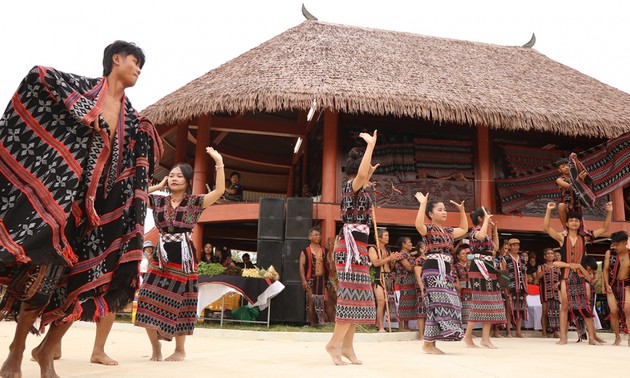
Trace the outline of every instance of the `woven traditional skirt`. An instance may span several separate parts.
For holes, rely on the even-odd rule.
[[[168,262],[163,270],[153,261],[146,275],[138,294],[138,306],[135,325],[150,329],[156,329],[160,340],[172,340],[174,336],[192,335],[194,330],[197,318],[196,313],[198,296],[197,273],[187,273],[182,270],[181,264]]]
[[[461,310],[461,318],[462,324],[467,324],[471,311],[472,290],[468,288],[461,288],[460,294]]]
[[[489,272],[490,280],[486,280],[484,276],[478,271],[471,267],[468,273],[468,281],[470,293],[468,321],[473,322],[477,322],[497,324],[506,323],[506,316],[504,303],[499,286],[497,282],[495,273]],[[464,317],[464,311],[462,308],[462,317]]]
[[[593,310],[587,290],[587,286],[589,284],[584,277],[580,277],[575,271],[570,270],[566,283],[566,288],[568,303],[568,311],[575,317],[583,317],[590,318],[594,317]]]
[[[557,299],[551,299],[547,301],[547,313],[542,316],[547,316],[548,322],[547,328],[548,327],[547,331],[554,331],[559,330],[560,320],[559,322],[560,303]]]
[[[357,262],[353,256],[350,270],[345,272],[347,253],[353,253],[347,250],[345,241],[343,239],[339,240],[334,249],[334,258],[338,280],[338,287],[336,311],[336,322],[340,323],[363,324],[374,324],[376,317],[375,301],[371,281],[369,270],[369,257],[367,251],[367,241],[368,235],[357,232],[353,233],[360,255],[360,261]]]
[[[438,341],[458,341],[462,339],[464,335],[464,331],[461,324],[461,303],[453,284],[454,280],[450,273],[451,267],[449,263],[445,263],[447,274],[440,274],[437,260],[429,258],[423,263],[422,278],[424,289],[424,299],[427,315],[424,340],[429,342]]]
[[[416,282],[415,278],[411,273],[399,283],[400,298],[398,310],[398,320],[405,321],[417,319],[419,315],[418,296],[416,288]]]

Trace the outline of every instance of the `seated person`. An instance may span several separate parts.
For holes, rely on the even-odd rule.
[[[243,187],[239,184],[240,178],[240,173],[235,171],[230,174],[230,181],[229,185],[226,185],[225,193],[224,198],[227,200],[237,202],[243,202]]]
[[[248,253],[244,253],[242,257],[242,262],[238,263],[236,263],[236,266],[241,269],[249,269],[256,268],[254,264],[251,261],[250,256]]]
[[[201,255],[201,262],[209,263],[213,262],[217,262],[216,261],[212,261],[214,256],[213,253],[213,247],[211,243],[205,243],[203,249],[203,251]]]

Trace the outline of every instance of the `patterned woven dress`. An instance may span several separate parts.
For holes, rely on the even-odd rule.
[[[151,194],[149,200],[152,207],[156,226],[160,233],[160,240],[156,254],[157,260],[153,260],[138,294],[138,307],[135,325],[158,330],[158,339],[170,341],[175,336],[192,335],[195,327],[198,295],[197,277],[194,247],[190,240],[190,234],[203,210],[204,195],[186,195],[176,209],[171,206],[170,196],[155,195]]]
[[[506,299],[510,301],[512,314],[512,321],[514,322],[518,319],[527,320],[527,293],[526,270],[525,264],[518,255],[515,259],[509,252],[504,258],[506,263],[507,268],[510,281],[509,288],[509,298]]]
[[[590,304],[590,299],[587,288],[589,284],[580,272],[579,273],[572,269],[565,268],[561,268],[560,279],[566,282],[569,315],[574,323],[578,317],[590,318],[594,317],[593,308]],[[582,258],[586,255],[585,250],[587,242],[592,239],[587,238],[582,235],[577,235],[576,242],[572,246],[569,234],[565,238],[563,246],[561,249],[561,260],[568,263],[577,263],[581,264]],[[584,231],[588,236],[593,234],[589,231]]]
[[[468,281],[471,292],[469,321],[474,322],[490,323],[497,324],[506,323],[506,317],[504,304],[497,278],[497,273],[495,267],[493,254],[494,248],[494,243],[488,234],[483,240],[477,240],[476,235],[481,230],[481,226],[477,226],[472,229],[469,237],[470,243],[470,248],[473,255],[473,259],[468,274]]]
[[[426,259],[423,265],[422,278],[425,293],[424,299],[427,315],[424,340],[430,342],[439,340],[448,341],[457,341],[462,339],[464,334],[461,323],[461,303],[453,284],[454,280],[451,270],[452,254],[454,246],[453,227],[441,227],[431,224],[426,224],[427,232],[424,237],[427,244]]]
[[[468,266],[466,263],[462,263],[458,261],[453,266],[453,270],[454,278],[458,280],[461,288],[459,294],[460,301],[462,306],[461,312],[462,316],[462,324],[466,324],[468,321],[471,305],[471,298],[472,293],[468,283]]]
[[[336,313],[336,322],[340,323],[363,324],[375,324],[376,314],[375,302],[369,270],[370,261],[367,250],[367,245],[370,227],[372,223],[372,203],[368,194],[363,188],[355,193],[352,189],[352,180],[347,180],[342,187],[341,218],[344,224],[342,231],[342,237],[336,244],[334,250],[334,258],[338,281],[338,287]]]
[[[547,317],[548,321],[548,329],[545,331],[551,331],[551,332],[559,330],[559,312],[560,308],[559,293],[556,285],[559,283],[559,268],[545,264],[540,266],[543,271],[543,278],[540,283],[541,284],[540,291],[540,297],[541,303],[547,303],[547,313],[542,315]]]
[[[398,309],[398,319],[402,321],[414,320],[418,318],[419,312],[418,302],[417,304],[418,296],[416,289],[416,281],[414,273],[407,270],[400,261],[396,261],[396,280],[399,286],[400,298]],[[412,266],[415,264],[415,259],[407,252],[402,252],[402,259],[406,259]]]

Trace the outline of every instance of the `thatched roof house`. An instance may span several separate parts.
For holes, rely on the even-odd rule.
[[[403,116],[468,125],[485,125],[492,129],[548,132],[571,136],[610,138],[630,130],[630,95],[559,63],[530,48],[511,46],[502,46],[335,24],[308,20],[196,79],[150,106],[143,112],[157,124],[175,124],[204,114],[215,113],[276,112],[309,108],[315,99],[319,108],[335,109],[342,113],[364,113],[374,115]]]

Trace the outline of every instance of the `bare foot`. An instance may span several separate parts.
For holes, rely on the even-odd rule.
[[[326,350],[329,354],[334,364],[339,366],[343,365],[347,365],[346,364],[341,358],[341,350],[333,347],[333,346],[329,344],[331,343],[327,344],[325,348]]]
[[[98,353],[94,351],[90,359],[90,362],[95,363],[101,364],[109,366],[114,366],[119,365],[117,361],[109,357],[106,353],[102,352]]]
[[[605,344],[606,342],[606,341],[602,339],[597,335],[595,335],[594,338],[596,341],[602,344]]]
[[[35,349],[32,353],[32,355],[35,360],[40,366],[40,374],[42,378],[59,378],[54,369],[54,350],[50,351],[44,350],[46,348],[41,348],[35,352]]]
[[[554,332],[553,334],[553,338],[559,338],[559,336],[558,332]]]
[[[378,333],[386,333],[386,330],[384,329],[380,329],[379,328]]]
[[[422,347],[422,349],[425,353],[438,355],[442,355],[445,353],[444,352],[437,348],[434,343],[425,342]]]
[[[621,344],[621,339],[620,335],[615,335],[615,340],[613,344],[615,346],[617,346]],[[630,337],[629,339],[629,344],[630,342]]]
[[[472,338],[464,338],[464,340],[463,340],[465,344],[468,348],[478,348],[478,346],[474,344]]]
[[[497,332],[494,337],[499,338],[503,338],[506,336],[504,336],[499,332]]]
[[[0,370],[0,377],[9,378],[22,378],[21,369],[21,357],[15,358],[17,357],[10,352],[6,360],[3,364]]]
[[[511,331],[507,331],[506,334],[506,336],[504,337],[511,338],[513,337]]]
[[[567,343],[567,339],[561,337],[559,341],[556,342],[557,345],[566,345]]]
[[[519,332],[517,332],[516,335],[516,337],[520,338],[524,338],[527,337],[523,334]]]
[[[59,344],[55,346],[55,350],[53,355],[53,359],[56,360],[60,359],[62,355],[61,345]],[[36,357],[34,357],[38,354],[41,347],[41,344],[40,344],[32,350],[31,355],[31,361],[36,361]]]
[[[353,349],[342,349],[341,355],[349,360],[350,360],[353,365],[362,365],[363,363],[362,361],[357,358],[355,353]]]
[[[158,341],[156,345],[153,345],[152,343],[152,355],[150,359],[150,361],[162,361],[163,357],[162,358],[161,347],[161,343]]]
[[[165,361],[182,361],[185,359],[186,353],[183,351],[175,351],[172,355],[166,358]]]
[[[490,349],[497,349],[497,347],[492,344],[490,340],[483,340],[479,343],[483,346]]]

